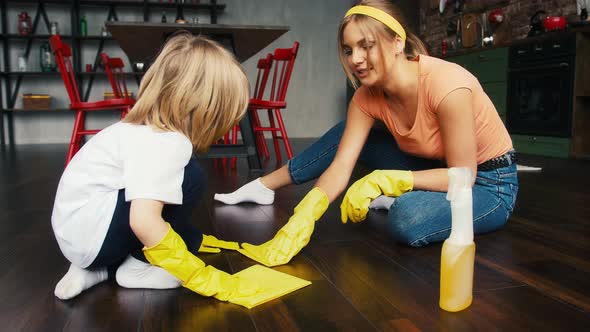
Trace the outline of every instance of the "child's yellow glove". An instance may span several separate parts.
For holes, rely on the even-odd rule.
[[[235,250],[239,249],[239,244],[236,242],[219,240],[215,236],[211,235],[205,235],[204,233],[202,242],[200,247],[198,251],[200,253],[217,253],[221,252],[220,248],[222,249]]]
[[[359,222],[365,220],[369,207],[371,201],[382,194],[392,197],[397,197],[413,189],[413,175],[411,171],[389,170],[376,170],[356,182],[347,190],[341,206],[341,219],[342,223],[346,223],[348,219],[354,222]]]
[[[329,205],[329,200],[325,193],[316,187],[309,192],[294,210],[294,215],[289,219],[288,223],[279,230],[275,237],[267,242],[260,245],[253,245],[246,243],[241,244],[244,249],[239,249],[238,251],[250,258],[259,262],[269,267],[288,263],[300,250],[308,244],[314,229],[315,221],[321,217]]]
[[[188,251],[186,245],[180,236],[170,227],[168,232],[164,238],[157,244],[151,247],[143,249],[144,255],[151,264],[161,267],[182,281],[183,286],[199,294],[206,296],[213,296],[219,300],[233,302],[232,299],[236,299],[254,295],[259,291],[260,287],[251,281],[246,281],[222,271],[218,270],[211,266],[206,266],[205,263]]]

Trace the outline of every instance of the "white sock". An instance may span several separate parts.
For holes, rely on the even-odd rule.
[[[380,209],[389,210],[395,199],[394,197],[389,197],[384,195],[380,195],[370,203],[369,208],[372,209]]]
[[[119,285],[126,288],[164,289],[169,289],[181,287],[181,281],[171,274],[162,268],[141,261],[129,255],[126,260],[119,266],[116,272],[116,280]]]
[[[68,271],[57,284],[54,291],[55,296],[62,300],[70,299],[76,296],[85,290],[103,281],[107,280],[108,274],[107,269],[105,268],[97,270],[87,270],[71,264]]]
[[[268,188],[258,178],[246,184],[232,193],[226,194],[215,194],[214,199],[223,203],[232,205],[244,202],[252,202],[263,205],[268,205],[274,203],[274,191]]]

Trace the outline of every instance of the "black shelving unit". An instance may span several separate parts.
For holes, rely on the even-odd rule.
[[[47,5],[60,6],[69,11],[71,28],[71,35],[59,35],[71,45],[74,68],[79,85],[82,99],[88,100],[95,78],[106,76],[106,72],[96,72],[100,62],[100,54],[105,47],[105,43],[113,41],[112,37],[108,36],[92,35],[82,36],[79,24],[82,10],[90,8],[104,8],[107,13],[107,21],[118,21],[117,10],[123,8],[141,8],[144,22],[148,22],[153,12],[170,9],[170,14],[185,10],[208,11],[211,23],[216,25],[218,16],[225,10],[225,4],[218,4],[216,0],[202,0],[193,2],[189,0],[176,0],[173,4],[166,0],[129,0],[125,1],[109,0],[0,0],[0,42],[3,54],[3,66],[0,77],[4,84],[4,90],[0,89],[0,145],[14,144],[13,113],[28,111],[39,111],[15,108],[22,80],[32,77],[59,77],[58,72],[37,72],[33,71],[19,72],[11,67],[10,49],[12,41],[25,42],[24,55],[28,60],[34,40],[48,40],[50,35],[46,33],[36,34],[42,25],[50,32],[50,20],[47,14]],[[9,33],[7,15],[7,9],[18,9],[31,4],[36,5],[35,14],[31,16],[32,20],[32,34],[24,36],[13,33]],[[82,46],[88,43],[97,43],[92,72],[85,72],[82,67],[81,52]],[[138,84],[143,73],[133,71],[125,74],[126,77],[134,78]],[[68,109],[55,108],[47,111],[64,111]],[[85,85],[79,84],[85,81]],[[63,92],[66,95],[65,88]]]

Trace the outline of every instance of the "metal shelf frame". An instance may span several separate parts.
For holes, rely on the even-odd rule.
[[[107,74],[96,71],[101,61],[100,54],[104,50],[105,43],[113,41],[111,36],[82,36],[79,27],[81,9],[89,7],[103,7],[108,10],[107,21],[118,21],[117,8],[142,8],[144,22],[148,22],[150,17],[151,9],[159,9],[171,8],[181,13],[183,9],[209,11],[211,23],[216,25],[218,14],[225,10],[226,4],[218,4],[216,0],[211,0],[207,3],[192,4],[187,1],[177,0],[173,3],[165,2],[156,2],[154,0],[119,1],[101,0],[0,0],[0,42],[3,54],[4,70],[0,72],[0,77],[4,82],[4,92],[0,87],[0,147],[7,144],[14,145],[14,135],[13,114],[24,110],[14,108],[17,100],[22,80],[30,77],[39,76],[43,77],[58,76],[58,72],[18,72],[11,68],[10,48],[13,41],[25,42],[24,52],[25,58],[29,57],[34,40],[49,40],[50,34],[35,34],[42,24],[50,32],[50,22],[46,9],[47,5],[65,6],[69,10],[72,30],[72,34],[60,36],[71,42],[74,69],[81,89],[81,98],[86,101],[90,95],[95,78]],[[17,8],[25,4],[37,4],[35,13],[32,17],[32,34],[24,36],[8,33],[7,8]],[[85,72],[82,67],[81,58],[81,48],[84,43],[97,43],[92,72]],[[128,72],[126,76],[135,78],[138,84],[144,72]],[[85,81],[85,87],[79,83]]]

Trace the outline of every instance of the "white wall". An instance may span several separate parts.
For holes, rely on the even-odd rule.
[[[288,108],[283,114],[290,137],[317,137],[343,118],[346,110],[346,80],[337,57],[336,35],[339,21],[349,6],[349,0],[218,0],[226,5],[226,11],[218,17],[218,24],[287,25],[291,30],[244,64],[251,80],[256,78],[255,62],[261,57],[279,47],[290,47],[295,39],[301,43],[287,98]],[[60,143],[69,141],[73,120],[72,114],[67,113],[31,112],[14,112],[14,135],[16,144],[43,143]],[[30,92],[39,93],[48,93],[55,97],[53,107],[67,108],[68,101],[61,79],[57,76],[53,78],[41,77],[24,79],[19,94]],[[84,8],[82,13],[87,15],[89,35],[97,35],[106,17],[107,8]],[[69,14],[64,13],[65,6],[47,5],[50,20],[58,21],[61,35],[71,33]],[[25,4],[19,5],[12,4],[8,11],[8,31],[15,34],[18,11],[26,10],[33,16],[37,5]],[[96,79],[89,100],[101,99],[103,91],[110,91],[106,77]],[[138,10],[121,8],[117,11],[120,21],[141,21],[144,15]],[[84,41],[82,64],[91,62],[94,58],[98,41]],[[104,126],[117,120],[117,115],[92,116],[88,122],[89,126]],[[29,58],[28,69],[39,70],[39,46],[42,41],[35,41]],[[24,42],[11,40],[12,69],[16,67],[17,54]],[[105,50],[109,55],[125,57],[114,41],[108,41]],[[185,12],[186,19],[198,16],[201,23],[208,22],[208,13]],[[162,13],[155,11],[152,15],[152,21],[159,22]],[[174,20],[174,13],[167,12],[168,21]],[[46,33],[44,27],[36,33]],[[136,85],[131,83],[131,89],[136,91]],[[20,108],[20,97],[15,107]]]

